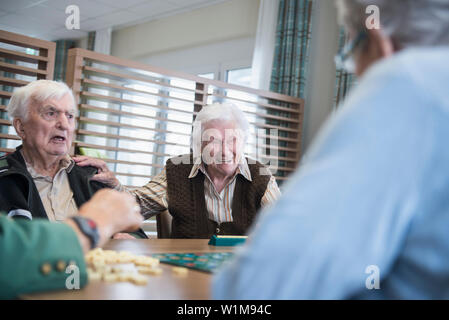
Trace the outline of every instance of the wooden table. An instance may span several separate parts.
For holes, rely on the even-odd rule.
[[[184,299],[188,300],[193,299],[210,299],[210,286],[212,278],[211,274],[199,271],[189,269],[188,275],[184,277],[174,276],[171,270],[172,266],[161,262],[160,266],[163,270],[162,276],[149,276],[149,280],[147,286],[141,286],[126,282],[113,283],[109,283],[102,281],[92,281],[85,287],[79,290],[66,290],[26,295],[21,298],[27,299],[131,299],[135,300],[154,299]],[[128,251],[134,254],[145,255],[150,255],[156,253],[182,253],[191,252],[195,253],[216,252],[230,252],[234,250],[234,247],[222,247],[208,246],[208,239],[152,239],[148,240],[112,240],[105,245],[104,249],[120,251]]]

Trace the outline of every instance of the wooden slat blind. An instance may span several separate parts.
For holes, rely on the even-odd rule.
[[[72,88],[79,103],[79,114],[75,146],[93,152],[94,156],[103,158],[117,175],[122,184],[130,186],[139,186],[145,184],[149,178],[159,173],[165,162],[171,156],[190,152],[190,137],[195,116],[205,105],[217,102],[231,102],[242,108],[251,126],[251,132],[245,152],[254,158],[268,165],[273,165],[273,160],[277,160],[277,166],[271,166],[278,181],[284,180],[295,168],[300,158],[300,145],[302,130],[304,103],[301,99],[266,91],[262,91],[143,64],[78,48],[69,49],[68,65],[66,81]]]
[[[38,79],[53,79],[56,43],[52,42],[33,38],[18,34],[0,30],[0,135],[0,155],[14,151],[16,146],[20,144],[20,139],[16,134],[7,116],[6,107],[15,87],[19,87]]]

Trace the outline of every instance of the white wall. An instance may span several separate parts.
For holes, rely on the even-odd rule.
[[[302,144],[303,154],[313,139],[323,123],[331,113],[333,108],[333,104],[335,80],[335,69],[334,57],[337,51],[338,43],[338,33],[337,14],[334,1],[328,0],[314,0],[311,43],[307,79],[305,90],[305,107],[304,124],[303,128],[304,132]]]
[[[223,72],[222,70],[230,65],[237,67],[251,67],[255,37],[247,37],[245,38],[240,38],[196,46],[188,48],[152,55],[139,59],[140,62],[161,67],[175,70],[194,74],[212,72]]]
[[[206,46],[211,44],[246,38],[255,37],[257,26],[259,0],[232,0],[169,17],[114,31],[112,35],[112,41],[111,54],[119,57],[136,60],[144,60],[151,56],[171,53],[191,48]],[[231,51],[238,50],[235,46]]]

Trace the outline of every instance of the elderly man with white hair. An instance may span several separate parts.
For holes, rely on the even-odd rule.
[[[76,165],[69,155],[74,136],[75,124],[77,109],[74,97],[70,88],[65,83],[48,80],[37,80],[15,90],[8,105],[7,110],[13,125],[22,142],[15,152],[0,158],[0,211],[4,211],[11,217],[18,217],[30,219],[37,218],[43,218],[52,221],[63,221],[78,214],[78,209],[93,196],[95,192],[108,186],[98,182],[89,180],[97,171],[92,167],[81,167]],[[146,237],[141,229],[136,235],[140,237]]]
[[[449,0],[339,0],[337,8],[341,19],[353,42],[341,53],[339,61],[346,62],[352,57],[359,82],[337,112],[331,116],[306,154],[299,169],[291,179],[277,203],[264,213],[252,233],[251,241],[245,245],[232,263],[225,266],[213,281],[213,299],[449,299],[449,207],[448,196],[449,172]],[[380,17],[378,29],[372,28],[375,16]]]
[[[160,173],[144,186],[136,189],[129,189],[128,192],[135,195],[145,218],[168,211],[172,218],[170,238],[210,238],[213,234],[222,235],[246,235],[260,209],[274,202],[281,195],[276,181],[267,168],[255,160],[251,161],[243,155],[243,150],[248,132],[249,125],[242,111],[235,105],[228,103],[205,106],[197,115],[193,125],[192,144],[193,153],[168,159],[166,165]],[[125,189],[101,160],[80,156],[74,158],[78,165],[93,165],[101,172],[92,178],[120,190]]]
[[[68,155],[70,150],[74,134],[76,113],[76,104],[71,90],[63,83],[46,80],[39,80],[17,89],[12,96],[7,109],[13,125],[22,142],[15,152],[3,158],[0,180],[1,195],[2,199],[0,206],[11,216],[18,216],[47,218],[52,221],[61,221],[72,215],[76,215],[77,207],[72,189],[82,186],[81,181],[72,181],[72,187],[69,177],[73,170],[73,162]],[[75,174],[78,178],[90,170],[84,168],[81,175]],[[81,191],[78,195],[85,195]]]

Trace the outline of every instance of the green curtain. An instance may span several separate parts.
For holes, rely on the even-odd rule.
[[[346,72],[345,70],[337,69],[336,74],[334,94],[334,108],[337,108],[341,103],[350,90],[356,83],[356,78],[355,74]],[[340,51],[348,41],[348,37],[343,28],[341,28],[339,33],[338,48]]]
[[[88,33],[88,39],[87,50],[94,51],[95,49],[95,38],[96,32],[94,31],[92,31]]]
[[[303,98],[306,79],[306,74],[309,52],[311,33],[313,0],[280,0],[278,15],[278,21],[276,31],[275,48],[270,85],[270,90],[279,93]],[[266,123],[278,126],[289,127],[291,123],[282,123],[276,120],[267,119]],[[268,110],[267,114],[289,117],[289,113],[281,112],[273,110]],[[279,149],[278,154],[281,157],[287,157],[290,155],[285,151]],[[287,147],[289,143],[279,140],[277,144],[281,147]],[[280,131],[279,136],[284,137],[288,136],[287,132]],[[284,166],[285,162],[279,159],[279,165]],[[283,176],[285,172],[280,171],[278,175]],[[274,101],[270,101],[271,104],[281,104]]]
[[[68,54],[68,50],[72,48],[76,47],[76,42],[73,40],[57,40],[56,43],[55,64],[54,71],[54,80],[59,81],[66,81],[66,71]],[[88,38],[87,49],[94,51],[95,35],[95,31],[88,33]]]
[[[65,82],[66,74],[67,60],[68,54],[68,50],[75,47],[75,40],[57,40],[56,43],[55,64],[54,71],[54,81],[61,81]]]
[[[272,91],[297,97],[304,97],[304,91],[306,76],[306,67],[308,60],[309,48],[311,31],[312,9],[313,0],[280,0],[276,36],[275,50],[270,85],[270,90]]]

